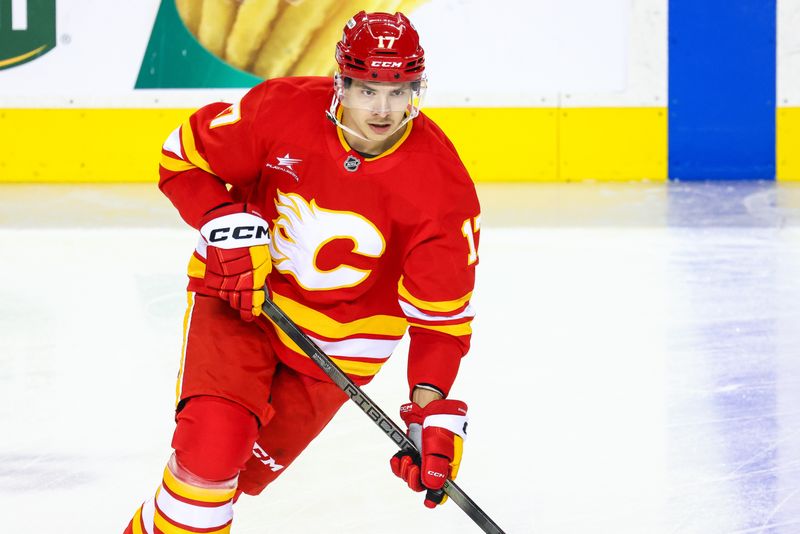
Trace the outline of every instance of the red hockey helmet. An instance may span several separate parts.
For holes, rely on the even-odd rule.
[[[343,30],[343,35],[336,48],[336,59],[342,76],[357,79],[381,82],[413,82],[422,79],[424,68],[424,51],[419,42],[419,35],[407,17],[401,13],[368,13],[361,11],[348,21]]]

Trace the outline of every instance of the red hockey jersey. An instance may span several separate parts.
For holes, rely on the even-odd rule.
[[[450,141],[424,113],[411,122],[402,138],[389,151],[368,159],[350,149],[341,131],[324,114],[334,94],[330,78],[299,77],[269,80],[251,89],[238,104],[214,103],[198,110],[166,140],[162,150],[160,186],[189,224],[197,228],[202,214],[228,201],[256,204],[271,226],[273,271],[267,279],[275,301],[356,383],[365,384],[381,368],[408,328],[411,340],[408,367],[410,386],[426,382],[448,393],[469,344],[473,311],[471,304],[480,228],[479,206],[474,186]],[[292,368],[319,378],[327,378],[288,337],[277,330],[279,358]],[[212,295],[203,285],[205,245],[201,240],[190,262],[190,290]]]

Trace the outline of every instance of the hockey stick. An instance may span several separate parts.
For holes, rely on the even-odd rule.
[[[265,314],[321,368],[323,372],[353,400],[400,449],[407,450],[419,456],[419,452],[415,445],[406,435],[344,372],[268,297],[262,307]],[[446,480],[443,490],[486,534],[504,534],[503,530],[461,489],[451,480]]]

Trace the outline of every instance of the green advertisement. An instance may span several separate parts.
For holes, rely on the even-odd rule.
[[[0,70],[11,68],[36,59],[56,47],[56,9],[55,0],[0,0]]]
[[[360,10],[410,10],[426,0],[249,0],[241,2],[228,0],[162,0],[159,9],[136,83],[136,88],[249,88],[263,80],[285,76],[330,76],[335,70],[334,49],[348,20]]]
[[[232,67],[214,55],[199,43],[185,25],[178,13],[174,0],[162,0],[135,86],[136,89],[168,88],[249,88],[262,81],[255,76]]]

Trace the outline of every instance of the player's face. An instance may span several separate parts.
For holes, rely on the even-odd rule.
[[[369,140],[380,141],[386,140],[394,134],[410,108],[413,96],[411,83],[387,83],[353,80],[345,90],[341,100],[344,111],[344,123],[348,126],[355,129]]]

